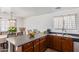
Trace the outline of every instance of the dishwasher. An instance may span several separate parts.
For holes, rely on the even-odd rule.
[[[74,42],[74,52],[79,52],[79,42]]]

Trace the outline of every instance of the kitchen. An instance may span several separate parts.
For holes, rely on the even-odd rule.
[[[1,44],[0,45],[2,50],[4,50],[1,52],[4,52],[5,49],[5,52],[79,52],[79,35],[78,37],[79,33],[78,34],[79,30],[79,8],[77,7],[12,7],[10,8],[6,7],[2,7],[4,8],[0,8],[1,9],[0,13],[1,11],[1,18],[2,22],[0,22],[0,40]],[[14,29],[13,31],[11,30]],[[2,41],[3,40],[5,41]]]

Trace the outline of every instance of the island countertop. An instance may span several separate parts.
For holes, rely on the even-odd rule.
[[[30,42],[37,39],[41,37],[46,36],[46,34],[44,35],[39,35],[41,34],[37,35],[33,38],[29,38],[29,36],[27,35],[22,35],[20,36],[7,38],[6,40],[15,46],[17,46],[17,47],[29,42]]]

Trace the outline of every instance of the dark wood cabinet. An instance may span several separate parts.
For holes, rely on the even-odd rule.
[[[46,37],[47,36],[36,39],[33,41],[23,45],[22,47],[22,51],[25,52],[42,52],[46,50],[47,48],[47,44]]]
[[[33,41],[34,45],[34,52],[39,52],[39,47],[40,49],[39,43],[39,39],[37,39]]]
[[[73,40],[71,38],[60,36],[50,35],[46,35],[48,36],[41,37],[30,42],[23,45],[22,46],[22,51],[25,52],[43,52],[48,48],[49,48],[59,51],[68,52],[72,52],[73,50]]]
[[[25,52],[33,52],[33,47],[30,47],[24,50],[22,51]]]
[[[50,48],[50,42],[51,38],[50,40],[50,35],[47,35],[46,38],[46,47],[49,48]]]
[[[59,36],[51,35],[49,37],[48,35],[49,43],[49,48],[54,49],[58,51],[62,51],[66,52],[73,51],[73,40],[71,38]]]
[[[53,49],[53,43],[54,45],[53,36],[51,34],[49,37],[48,35],[49,44],[49,48]]]
[[[22,47],[22,51],[25,52],[33,52],[33,42],[31,42],[24,44]]]
[[[64,38],[62,41],[62,51],[65,52],[72,52],[73,50],[73,40],[71,38],[65,37]]]
[[[61,44],[62,40],[61,42],[62,37],[58,36],[51,35],[49,36],[49,40],[50,44],[49,42],[49,48],[54,49],[60,51],[61,51]]]
[[[45,37],[41,37],[40,40],[40,52],[42,52],[46,50],[47,47],[46,44],[47,46],[46,39]]]
[[[61,44],[62,40],[62,37],[58,36],[54,36],[53,41],[53,48],[59,51],[61,51],[61,50],[62,42]]]

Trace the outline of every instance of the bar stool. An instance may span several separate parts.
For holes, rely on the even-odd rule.
[[[7,38],[3,38],[1,39],[0,37],[0,49],[1,47],[0,51],[3,51],[8,49],[8,45],[6,39]]]

